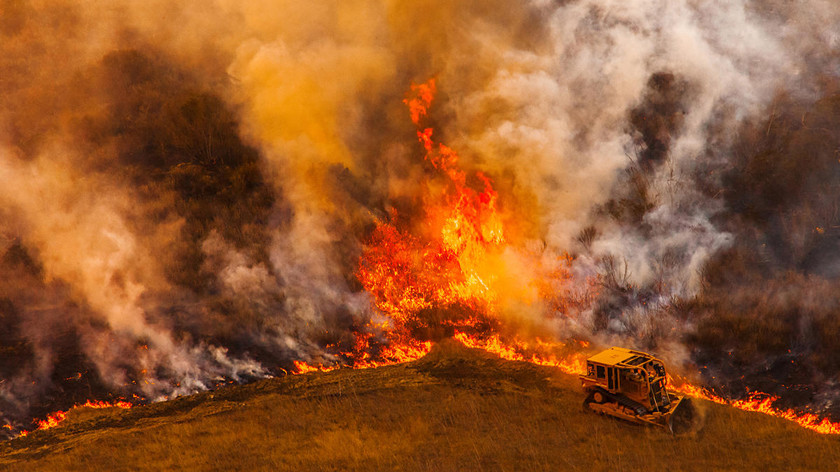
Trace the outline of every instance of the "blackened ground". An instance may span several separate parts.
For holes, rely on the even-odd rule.
[[[819,100],[803,100],[781,94],[767,109],[763,120],[745,125],[732,151],[735,160],[724,170],[720,189],[727,205],[717,224],[735,236],[733,247],[716,255],[704,268],[704,290],[686,306],[697,327],[687,340],[699,365],[707,366],[708,381],[737,396],[749,389],[779,394],[788,404],[824,408],[833,403],[834,415],[839,414],[835,384],[840,378],[840,347],[836,342],[840,334],[840,232],[840,96],[829,86]]]

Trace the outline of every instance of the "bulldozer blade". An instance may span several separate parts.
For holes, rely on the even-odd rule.
[[[690,432],[694,429],[697,415],[693,404],[689,398],[683,398],[674,406],[670,416],[669,414],[667,425],[672,434],[678,435]]]

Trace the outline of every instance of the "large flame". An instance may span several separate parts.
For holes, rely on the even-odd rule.
[[[387,221],[378,221],[359,263],[357,277],[379,311],[387,320],[383,323],[372,323],[357,335],[355,347],[335,354],[354,367],[369,367],[419,358],[431,349],[430,339],[453,335],[470,347],[492,340],[495,346],[504,345],[499,331],[505,328],[504,313],[507,307],[540,304],[556,308],[562,304],[554,289],[570,277],[563,268],[570,262],[567,255],[559,258],[550,270],[543,270],[538,257],[512,243],[506,233],[505,224],[511,224],[516,218],[503,216],[498,204],[498,194],[491,179],[482,172],[467,172],[462,168],[459,155],[450,147],[434,140],[434,128],[423,126],[437,89],[433,78],[426,83],[413,85],[405,101],[429,167],[422,200],[422,219],[407,223],[394,211]],[[536,341],[521,341],[514,330],[507,330],[507,341],[518,350],[528,350]],[[294,366],[298,372],[332,370],[335,365],[313,365],[297,361]]]
[[[436,85],[433,78],[426,83],[412,86],[410,96],[405,100],[430,167],[423,197],[423,219],[410,225],[400,223],[399,215],[393,213],[389,221],[379,222],[361,259],[357,275],[366,291],[372,296],[376,307],[393,322],[392,330],[402,336],[413,330],[443,325],[456,326],[494,325],[499,322],[500,311],[512,300],[527,304],[538,303],[541,285],[532,268],[537,265],[534,257],[513,245],[508,239],[503,222],[515,219],[504,217],[498,206],[498,194],[491,179],[482,172],[468,172],[461,168],[459,155],[450,147],[434,140],[434,128],[423,126],[436,91]],[[434,313],[447,312],[442,318]]]

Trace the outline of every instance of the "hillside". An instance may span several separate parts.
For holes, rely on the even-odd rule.
[[[443,342],[424,358],[411,363],[367,370],[342,370],[270,379],[242,386],[235,386],[129,410],[74,409],[60,426],[0,445],[0,469],[15,471],[91,470],[406,470],[684,470],[836,470],[840,461],[840,438],[815,434],[783,420],[702,402],[697,405],[704,417],[703,428],[695,434],[675,437],[664,431],[628,424],[582,411],[578,379],[549,368],[518,362],[504,361],[482,351],[468,349],[454,342]]]

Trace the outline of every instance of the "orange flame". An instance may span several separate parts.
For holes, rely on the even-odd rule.
[[[408,340],[401,342],[393,342],[386,346],[381,347],[375,359],[371,354],[370,340],[373,334],[357,334],[357,341],[352,351],[339,353],[339,357],[349,359],[352,363],[349,367],[356,369],[372,368],[403,363],[419,359],[429,353],[432,347],[432,342],[420,342],[412,340]],[[303,374],[311,372],[327,372],[341,368],[340,364],[325,365],[311,364],[301,361],[293,361],[296,374]]]
[[[371,294],[378,309],[394,322],[389,337],[404,338],[409,327],[427,326],[419,314],[424,310],[458,306],[483,315],[493,314],[496,294],[493,286],[506,237],[497,210],[497,194],[490,179],[480,172],[474,174],[474,182],[480,184],[478,189],[467,184],[467,173],[459,168],[459,157],[453,149],[432,139],[433,128],[424,128],[417,131],[418,138],[426,152],[425,159],[445,177],[443,191],[436,187],[425,200],[426,217],[422,236],[418,237],[398,228],[394,223],[379,222],[360,261],[357,276],[367,292]],[[424,84],[411,86],[412,95],[403,101],[408,105],[412,121],[419,127],[421,119],[426,116],[436,91],[434,79]]]
[[[834,422],[810,413],[801,413],[791,409],[783,409],[773,406],[779,397],[754,391],[746,399],[736,400],[729,400],[712,393],[707,389],[693,385],[681,378],[675,387],[673,378],[669,376],[670,389],[694,398],[701,399],[747,411],[760,413],[794,422],[800,426],[822,434],[840,434],[840,422]],[[468,347],[479,348],[495,354],[504,359],[518,361],[524,361],[540,365],[556,367],[565,373],[575,375],[585,373],[586,356],[581,353],[573,353],[566,357],[559,357],[551,352],[564,345],[557,343],[549,343],[538,341],[535,345],[519,341],[506,344],[496,335],[483,339],[457,332],[455,338]],[[529,351],[530,355],[522,354]]]
[[[60,410],[52,413],[42,420],[33,420],[37,423],[36,431],[49,429],[58,426],[61,422],[65,420],[70,410],[77,408],[90,408],[95,409],[114,408],[129,409],[134,405],[126,401],[120,400],[114,402],[96,401],[88,400],[83,404],[77,404],[67,410]],[[22,430],[19,434],[20,437],[26,437],[31,431]],[[9,425],[5,425],[9,430],[14,429]]]
[[[707,388],[698,387],[680,379],[675,387],[673,379],[669,379],[672,389],[688,396],[701,399],[747,411],[762,413],[771,416],[785,419],[796,423],[800,426],[824,434],[840,434],[840,422],[832,422],[827,418],[821,418],[817,415],[809,413],[800,413],[792,409],[783,409],[773,406],[780,397],[760,392],[752,392],[746,399],[736,400],[726,399],[711,392]]]
[[[431,79],[423,84],[412,84],[411,89],[415,96],[404,99],[403,101],[409,108],[411,119],[414,124],[418,125],[421,118],[426,116],[427,112],[436,93],[435,79]]]
[[[296,371],[295,373],[304,374],[312,372],[326,372],[337,369],[338,365],[330,366],[312,365],[302,361],[293,361]]]

